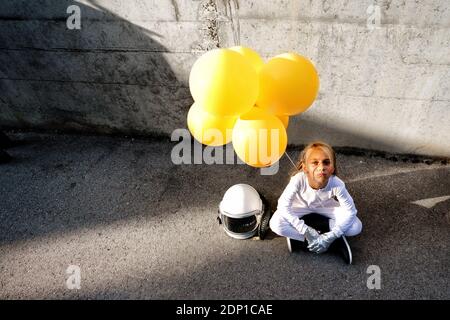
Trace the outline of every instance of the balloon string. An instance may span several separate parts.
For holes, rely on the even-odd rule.
[[[295,164],[290,157],[286,151],[285,152],[285,153],[288,158],[292,164],[295,169],[297,169],[296,165]]]

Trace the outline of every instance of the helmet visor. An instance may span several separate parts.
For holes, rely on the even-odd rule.
[[[244,233],[251,232],[256,229],[257,225],[257,221],[256,216],[253,215],[248,217],[240,218],[232,218],[225,215],[223,215],[222,218],[223,223],[226,228],[230,231],[234,233]]]

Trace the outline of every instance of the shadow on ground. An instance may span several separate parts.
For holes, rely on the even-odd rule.
[[[285,157],[281,160],[279,173],[272,176],[260,176],[259,171],[244,165],[172,165],[170,151],[174,144],[107,137],[37,135],[20,133],[14,139],[35,139],[34,143],[8,149],[17,161],[1,166],[0,250],[4,258],[0,266],[11,274],[2,273],[2,298],[76,298],[237,299],[390,298],[448,298],[449,287],[448,274],[450,263],[448,255],[450,201],[444,201],[429,209],[413,204],[417,200],[445,196],[450,188],[450,172],[447,165],[391,162],[384,159],[338,154],[340,173],[354,199],[364,226],[363,233],[351,240],[355,261],[353,266],[345,266],[339,257],[328,255],[318,256],[302,253],[288,255],[284,238],[272,236],[266,241],[230,239],[215,221],[217,206],[227,188],[236,183],[248,183],[258,189],[273,206],[289,180],[290,163]],[[83,273],[82,291],[70,291],[65,288],[65,270],[69,264],[80,265]],[[380,266],[382,273],[382,290],[367,290],[367,268],[370,264]],[[288,152],[296,159],[299,151],[293,149]]]

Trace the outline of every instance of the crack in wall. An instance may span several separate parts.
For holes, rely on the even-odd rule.
[[[180,19],[180,14],[177,2],[175,1],[177,0],[171,0],[171,3],[174,10],[175,16],[176,21],[178,22]]]
[[[231,22],[231,26],[233,37],[234,45],[239,47],[240,43],[240,24],[239,17],[237,13],[239,9],[239,4],[238,0],[223,0],[223,2],[225,9],[225,14]]]
[[[217,6],[214,0],[207,0],[201,2],[197,10],[197,20],[202,22],[200,29],[199,27],[200,36],[200,40],[194,43],[191,47],[194,51],[208,51],[213,49],[220,48],[220,45],[218,33],[218,13]]]
[[[48,79],[21,78],[6,78],[0,77],[0,80],[9,81],[16,81],[39,82],[43,82],[66,83],[74,83],[87,84],[110,85],[117,85],[138,86],[161,87],[174,89],[175,88],[183,88],[187,89],[189,88],[186,84],[167,85],[169,84],[153,85],[148,83],[142,82],[108,82],[96,81],[74,80]]]
[[[178,51],[166,49],[167,50],[151,49],[146,49],[124,48],[106,48],[108,49],[100,48],[60,48],[56,47],[52,48],[32,47],[15,47],[17,48],[0,47],[0,51],[27,51],[25,50],[48,52],[64,52],[87,53],[160,53],[175,54],[180,53],[191,54],[191,51],[184,51],[178,50]]]
[[[333,148],[337,154],[340,154],[346,156],[356,156],[370,158],[379,158],[390,161],[394,162],[398,162],[423,163],[429,165],[439,163],[442,165],[446,165],[450,164],[450,158],[448,157],[435,156],[419,155],[407,153],[393,153],[385,151],[366,149],[357,147],[341,146],[334,146]],[[286,151],[300,151],[306,146],[302,144],[289,144]]]

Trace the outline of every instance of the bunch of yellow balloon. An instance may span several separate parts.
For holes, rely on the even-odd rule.
[[[187,118],[188,128],[196,140],[203,144],[214,146],[220,146],[232,142],[235,151],[241,160],[254,167],[265,167],[273,165],[281,158],[287,146],[287,129],[290,116],[304,112],[315,100],[319,86],[319,79],[314,65],[307,59],[294,53],[287,53],[276,56],[265,63],[256,52],[248,48],[239,46],[226,49],[216,49],[203,54],[194,64],[191,70],[189,81],[190,90],[195,102],[190,108]]]

